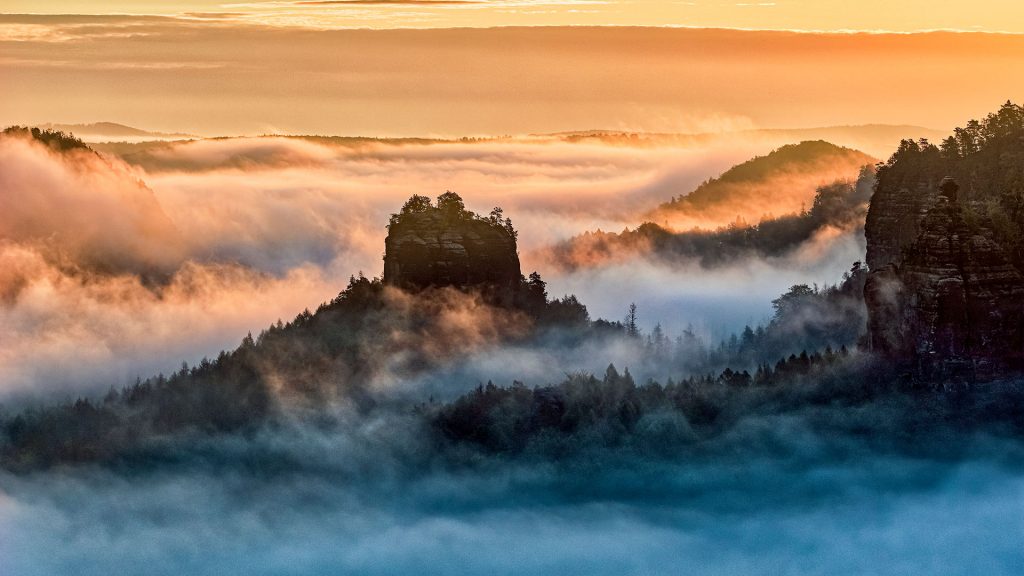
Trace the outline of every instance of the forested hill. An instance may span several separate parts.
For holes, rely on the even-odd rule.
[[[674,339],[657,326],[645,337],[638,328],[632,306],[626,322],[591,321],[585,307],[573,296],[551,299],[539,274],[518,278],[510,303],[494,304],[464,286],[427,286],[412,292],[359,276],[334,300],[243,340],[238,348],[169,375],[157,375],[106,395],[42,408],[0,413],[0,468],[25,471],[77,463],[157,462],[193,448],[195,437],[240,438],[266,432],[293,417],[329,427],[340,405],[356,414],[378,413],[383,405],[432,428],[437,436],[424,436],[443,449],[450,442],[477,445],[489,451],[526,453],[534,441],[560,453],[559,437],[575,436],[583,450],[596,444],[625,445],[628,438],[658,438],[667,427],[680,431],[679,442],[696,444],[728,433],[743,415],[803,410],[807,406],[860,415],[852,430],[858,435],[876,420],[874,398],[882,398],[897,380],[857,343],[866,329],[862,294],[867,272],[858,262],[837,286],[821,289],[799,284],[775,301],[776,316],[764,327],[751,327],[715,348],[688,329]],[[939,147],[923,142],[906,142],[880,172],[878,190],[896,190],[945,173],[948,165],[965,184],[962,204],[995,220],[1003,211],[1001,238],[1010,245],[1024,229],[1024,154],[1024,112],[1009,103],[997,113],[958,132]],[[555,370],[550,379],[503,389],[484,385],[461,399],[439,407],[433,400],[383,396],[379,378],[405,383],[429,373],[448,379],[444,367],[473,354],[511,348],[518,353],[531,347],[556,355],[561,351],[601,359],[608,350],[628,350],[635,372],[659,370],[682,380],[636,383],[630,373],[609,368],[602,379]],[[697,236],[667,234],[665,246],[709,254],[700,246],[715,245],[718,254],[764,250],[779,237],[801,238],[828,223],[860,222],[875,173],[868,167],[857,181],[819,187],[808,211],[792,216]],[[994,422],[1020,435],[1021,393],[1013,382],[1002,397],[954,399],[935,412],[913,406],[897,414],[908,417],[906,430],[918,430],[920,416],[929,425],[944,425],[948,414],[967,424]],[[453,385],[472,389],[485,369],[455,378]],[[485,218],[497,228],[499,211],[486,218],[460,212],[455,220]],[[566,355],[566,370],[576,370],[579,357]],[[414,198],[407,210],[432,212]],[[461,199],[446,196],[445,205],[460,205]],[[902,426],[890,438],[903,439]],[[833,412],[818,421],[833,422]]]
[[[573,296],[551,299],[539,274],[521,277],[516,263],[514,285],[502,284],[504,299],[499,303],[488,297],[487,285],[425,282],[414,290],[399,289],[359,275],[333,300],[319,306],[315,312],[302,311],[289,323],[278,322],[254,337],[246,336],[239,347],[168,375],[156,375],[119,390],[112,388],[102,401],[82,399],[67,405],[26,412],[2,422],[0,444],[2,467],[28,470],[61,462],[105,461],[132,453],[155,438],[192,432],[218,434],[250,430],[291,409],[315,409],[325,405],[372,404],[370,393],[379,377],[406,379],[443,365],[459,355],[467,355],[482,348],[526,340],[553,328],[583,336],[602,327],[591,324],[586,308]],[[451,192],[441,196],[438,209],[429,205],[429,199],[416,196],[392,220],[392,225],[452,206],[459,207],[458,213],[441,224],[455,230],[469,221],[493,227],[511,239],[517,235],[509,220],[494,222],[462,209],[462,199]],[[449,254],[464,251],[463,246],[446,246],[434,255],[447,263]]]
[[[78,149],[89,150],[89,147],[80,139],[68,132],[46,129],[41,129],[36,127],[10,126],[3,130],[2,135],[15,137],[30,138],[42,143],[54,150],[61,151],[65,151]]]
[[[665,222],[677,229],[687,229],[704,220],[711,224],[731,222],[738,217],[748,221],[757,221],[766,216],[779,216],[796,213],[810,204],[817,187],[841,180],[854,180],[863,166],[874,164],[877,160],[861,152],[818,140],[783,146],[764,156],[759,156],[731,168],[718,177],[708,180],[689,193],[676,196],[660,206],[649,215],[650,220],[657,223]]]
[[[972,120],[937,145],[925,139],[903,141],[891,158],[878,169],[878,195],[905,199],[910,202],[926,202],[943,178],[952,177],[959,185],[958,204],[965,210],[969,224],[991,228],[995,238],[1018,270],[1024,272],[1024,107],[1008,101],[998,110],[980,121]],[[869,264],[873,255],[869,252]]]
[[[866,165],[855,182],[837,182],[818,188],[808,209],[795,214],[748,223],[742,220],[711,230],[676,231],[653,222],[644,223],[635,229],[614,233],[600,231],[584,233],[553,247],[549,252],[550,259],[558,266],[573,269],[640,257],[672,264],[698,263],[705,268],[726,265],[741,259],[784,257],[808,242],[827,229],[836,229],[851,232],[862,229],[874,181],[874,170]]]

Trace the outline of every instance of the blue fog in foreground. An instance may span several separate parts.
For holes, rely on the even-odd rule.
[[[758,458],[730,463],[664,463],[615,460],[513,467],[464,475],[435,473],[413,478],[397,477],[397,470],[356,481],[300,473],[277,479],[256,478],[238,470],[120,478],[82,471],[32,482],[3,477],[4,494],[0,501],[1,573],[10,575],[146,573],[151,574],[485,574],[676,574],[690,570],[703,574],[1019,574],[1024,566],[1022,549],[1024,479],[995,460],[942,464],[894,459],[824,462],[814,439],[801,438],[798,424],[786,440],[765,429],[759,434],[787,444],[792,457],[778,460]]]

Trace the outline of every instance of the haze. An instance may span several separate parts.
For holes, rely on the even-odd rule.
[[[768,127],[802,127],[881,123],[918,125],[947,131],[964,118],[976,116],[1024,90],[1024,76],[1012,72],[1024,68],[1024,36],[974,33],[840,34],[658,28],[607,28],[553,27],[417,30],[331,30],[294,26],[272,26],[245,21],[129,16],[32,16],[0,15],[0,69],[6,99],[0,117],[3,124],[113,121],[155,130],[210,135],[285,133],[388,135],[504,135],[592,129],[693,133]]]
[[[749,2],[706,0],[677,1],[647,0],[371,0],[225,2],[221,0],[191,0],[173,3],[150,0],[49,0],[44,3],[31,0],[9,0],[3,3],[4,12],[94,14],[122,13],[137,14],[183,15],[187,17],[321,27],[474,27],[518,25],[616,25],[671,26],[828,31],[842,30],[907,32],[938,29],[1024,32],[1024,10],[1014,0],[983,0],[972,2],[905,0],[897,3],[875,0],[852,2],[841,0],[782,0]]]

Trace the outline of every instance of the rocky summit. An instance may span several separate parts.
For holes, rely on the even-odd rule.
[[[461,198],[450,191],[439,198],[436,206],[423,196],[414,196],[406,203],[401,212],[392,216],[385,244],[383,283],[405,289],[416,290],[432,287],[449,286],[460,288],[477,288],[502,298],[511,298],[521,279],[515,232],[507,218],[503,219],[501,209],[496,209],[489,216],[483,217],[465,209]]]
[[[872,349],[913,370],[915,374],[931,381],[988,380],[1021,368],[1024,358],[1024,278],[1008,259],[1004,249],[994,240],[991,224],[964,209],[957,196],[959,185],[949,177],[936,186],[922,181],[913,192],[906,188],[895,191],[878,188],[872,200],[866,231],[870,272],[864,291],[869,314],[869,333]]]

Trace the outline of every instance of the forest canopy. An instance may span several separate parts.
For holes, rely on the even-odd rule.
[[[936,145],[925,139],[902,141],[894,154],[877,169],[877,190],[905,194],[920,194],[919,184],[935,186],[945,177],[952,177],[960,186],[958,201],[967,214],[969,223],[984,224],[993,230],[997,240],[1004,248],[1018,270],[1024,271],[1024,108],[1008,101],[981,120],[972,120]]]
[[[28,137],[40,142],[53,149],[59,151],[67,151],[75,149],[90,149],[83,141],[72,134],[61,131],[42,129],[35,127],[11,126],[4,129],[2,135],[9,136]]]
[[[468,220],[473,220],[485,222],[508,233],[514,239],[518,238],[518,233],[513,226],[511,219],[505,216],[502,207],[495,207],[487,216],[482,216],[466,208],[463,199],[456,193],[449,190],[437,197],[436,205],[432,203],[429,197],[421,195],[412,195],[403,205],[400,212],[391,214],[388,225],[388,229],[398,226],[413,219],[418,215],[431,214],[438,214],[447,221]]]

